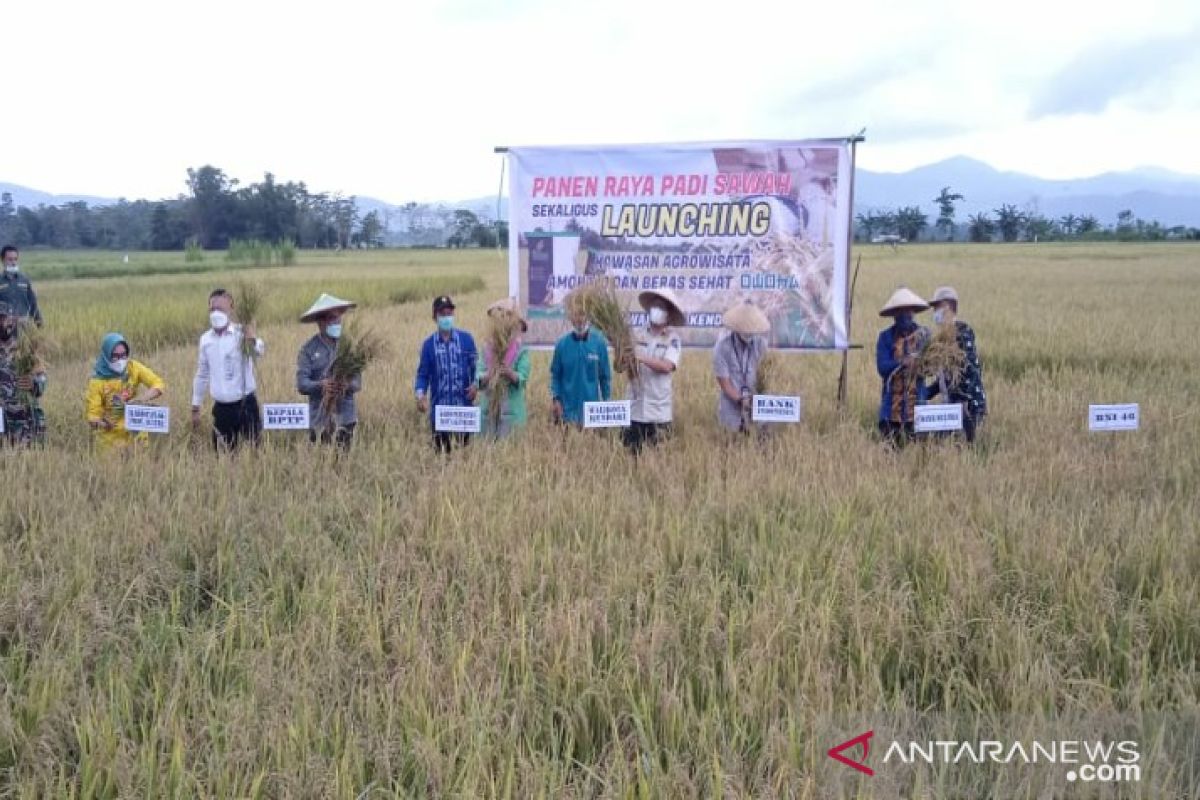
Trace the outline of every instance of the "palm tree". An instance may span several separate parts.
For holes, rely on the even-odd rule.
[[[1069,237],[1073,236],[1080,219],[1073,214],[1069,213],[1060,217],[1058,223],[1065,236]]]
[[[995,222],[984,212],[980,212],[972,215],[968,218],[968,236],[972,242],[991,242],[995,227]]]
[[[999,208],[994,210],[997,216],[996,226],[1004,242],[1013,242],[1017,241],[1027,216],[1014,205],[1004,204]]]

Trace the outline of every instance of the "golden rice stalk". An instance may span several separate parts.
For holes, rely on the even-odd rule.
[[[926,379],[934,379],[944,377],[948,386],[953,388],[960,382],[966,362],[965,354],[958,344],[956,326],[952,323],[946,323],[938,326],[929,340],[925,345],[917,359],[916,374]]]
[[[774,351],[767,351],[760,360],[756,371],[754,393],[758,395],[768,394],[774,382],[779,365],[778,356]]]
[[[601,278],[574,290],[566,297],[566,307],[569,313],[576,309],[582,309],[591,321],[603,334],[614,350],[614,369],[627,377],[632,385],[639,380],[633,333],[628,322],[628,314],[618,298],[612,280]]]
[[[43,372],[48,365],[44,358],[51,348],[51,342],[42,329],[32,322],[24,321],[19,324],[13,354],[13,371],[19,377],[31,376]]]
[[[504,364],[503,360],[515,337],[521,330],[520,320],[517,314],[501,310],[488,314],[487,345],[492,355],[492,372],[487,378],[486,390],[489,398],[488,417],[492,431],[498,430],[502,414],[502,398],[509,386],[499,370]]]
[[[256,324],[262,309],[263,293],[258,285],[245,282],[240,282],[235,290],[235,311],[237,319],[243,328]],[[243,355],[250,358],[257,358],[257,353],[252,342],[243,337],[241,345]]]
[[[339,402],[345,395],[352,380],[362,374],[367,366],[381,357],[385,352],[385,341],[371,330],[361,331],[352,323],[345,327],[339,338],[328,376],[338,388],[326,390],[322,397],[322,411],[332,424],[333,414]]]

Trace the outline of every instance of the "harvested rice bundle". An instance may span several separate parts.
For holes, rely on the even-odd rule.
[[[503,366],[505,356],[513,342],[523,329],[522,321],[519,314],[500,304],[495,304],[488,310],[487,344],[492,354],[492,363],[496,366],[487,377],[486,389],[491,400],[488,405],[488,415],[491,431],[499,430],[504,404],[501,399],[508,385],[498,366]]]
[[[768,394],[773,386],[779,364],[777,354],[773,351],[768,351],[763,355],[758,364],[755,377],[754,393],[758,395]]]
[[[50,340],[42,330],[32,322],[26,321],[19,324],[12,360],[13,370],[18,378],[33,378],[44,373],[47,366],[45,355],[52,349]],[[33,394],[26,390],[18,390],[17,397],[25,405],[32,407],[34,400]]]
[[[638,368],[633,342],[633,333],[629,325],[627,312],[618,299],[613,283],[608,278],[601,278],[574,290],[566,299],[568,314],[580,308],[603,334],[615,351],[614,369],[627,377],[631,384],[638,382]]]
[[[966,363],[966,355],[958,344],[956,326],[952,323],[945,323],[938,326],[918,357],[916,373],[926,379],[944,379],[948,388],[955,388],[961,380]]]
[[[256,326],[257,319],[261,311],[263,296],[258,284],[240,283],[236,289],[235,298],[235,311],[238,321],[242,326],[243,330],[250,326]],[[242,354],[248,358],[257,358],[257,354],[252,341],[243,337],[241,344]]]
[[[385,341],[372,331],[360,331],[353,323],[347,324],[337,342],[335,354],[331,363],[328,376],[332,380],[322,397],[322,412],[331,427],[334,423],[335,412],[340,401],[345,395],[352,380],[362,374],[366,367],[381,357],[385,351]]]

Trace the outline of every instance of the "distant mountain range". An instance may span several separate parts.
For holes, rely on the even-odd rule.
[[[916,205],[929,214],[931,223],[938,213],[934,199],[944,185],[965,196],[957,205],[956,216],[961,223],[970,213],[989,212],[1005,203],[1053,218],[1069,214],[1094,216],[1104,225],[1113,225],[1120,210],[1129,209],[1139,218],[1158,221],[1166,226],[1181,225],[1200,226],[1200,177],[1149,167],[1070,180],[1050,180],[1016,172],[1000,171],[983,162],[965,157],[956,157],[901,173],[886,173],[857,169],[855,193],[856,212],[880,210]],[[113,199],[79,195],[53,195],[13,184],[0,183],[0,193],[11,192],[15,205],[55,205],[79,200],[95,205],[114,203]],[[496,217],[497,200],[494,195],[438,204],[421,204],[426,209],[439,204],[446,209],[466,208],[489,220]],[[359,196],[357,200],[360,211],[400,212],[402,206],[374,198]],[[500,204],[500,216],[507,217],[507,197]]]

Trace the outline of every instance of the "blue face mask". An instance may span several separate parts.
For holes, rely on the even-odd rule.
[[[896,324],[901,327],[907,327],[913,324],[913,315],[910,313],[899,313],[895,315]]]
[[[451,314],[446,316],[439,316],[437,320],[437,326],[440,331],[447,332],[452,330],[454,325],[454,318]]]
[[[342,323],[331,323],[326,326],[326,335],[333,339],[338,339],[342,332]]]

